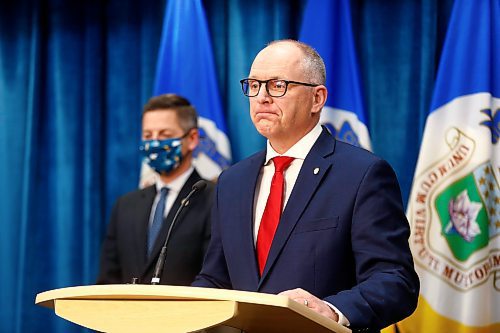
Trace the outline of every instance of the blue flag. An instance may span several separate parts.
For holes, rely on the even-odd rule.
[[[325,107],[321,115],[321,123],[327,127],[338,139],[370,150],[371,146],[363,102],[357,59],[351,24],[350,4],[348,0],[310,0],[306,5],[299,39],[315,48],[322,57],[325,63],[327,71],[326,84],[329,94]]]
[[[454,5],[440,61],[431,108],[427,118],[407,213],[411,224],[410,244],[421,283],[421,291],[417,310],[413,315],[398,325],[402,333],[429,332],[500,332],[500,142],[500,0],[457,0]]]
[[[200,144],[194,153],[194,164],[202,176],[207,179],[215,179],[222,170],[230,165],[231,161],[230,145],[228,139],[218,86],[211,43],[204,9],[200,0],[171,0],[167,1],[160,49],[158,59],[154,95],[169,93],[175,93],[187,98],[195,107],[199,115]]]

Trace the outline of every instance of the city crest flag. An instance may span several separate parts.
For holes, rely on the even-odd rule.
[[[500,0],[457,0],[454,5],[439,65],[430,112],[427,119],[407,212],[411,225],[410,244],[421,283],[421,292],[417,309],[413,315],[397,325],[402,333],[471,333],[500,332],[500,83]]]

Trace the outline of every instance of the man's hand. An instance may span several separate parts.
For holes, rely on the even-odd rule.
[[[325,302],[306,291],[300,288],[280,292],[279,295],[283,295],[288,297],[293,300],[308,307],[314,311],[326,317],[338,322],[339,318],[338,314],[327,304]]]

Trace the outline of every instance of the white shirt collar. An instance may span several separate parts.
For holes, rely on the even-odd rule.
[[[267,141],[266,158],[264,165],[267,165],[271,159],[277,156],[288,156],[293,158],[298,159],[304,160],[314,144],[322,133],[322,127],[318,122],[315,127],[303,137],[296,143],[287,151],[282,155],[276,152],[272,147],[268,139]]]

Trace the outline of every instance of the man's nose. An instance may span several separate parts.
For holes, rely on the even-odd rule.
[[[257,98],[259,102],[269,101],[271,97],[268,93],[267,90],[267,83],[262,83],[260,87],[259,91],[256,97]]]
[[[152,133],[151,134],[151,140],[159,140],[159,132],[154,132]]]

